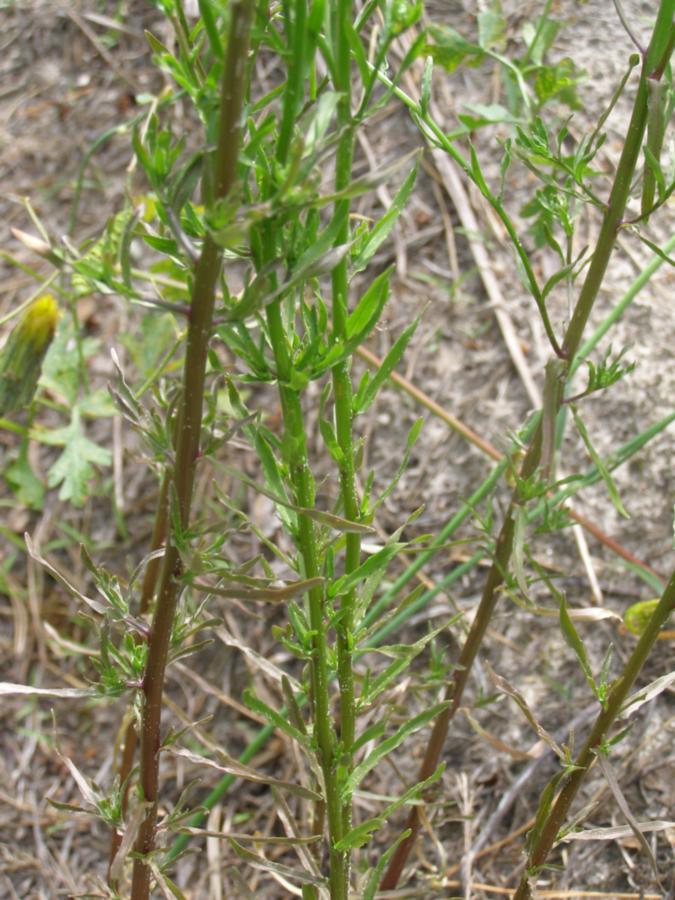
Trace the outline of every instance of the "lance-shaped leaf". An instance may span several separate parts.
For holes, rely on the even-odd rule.
[[[581,437],[594,463],[604,482],[611,500],[614,506],[621,516],[628,518],[631,517],[624,507],[613,479],[608,468],[598,454],[591,441],[587,430],[576,409],[575,404],[570,404],[575,423]]]
[[[9,695],[19,695],[35,697],[48,697],[58,699],[90,698],[98,695],[94,689],[56,688],[40,688],[22,684],[5,682],[0,682],[0,696]]]
[[[399,363],[419,323],[419,319],[417,317],[402,333],[392,347],[373,376],[366,372],[363,377],[354,398],[354,414],[359,415],[367,410],[377,395],[379,391]]]
[[[232,838],[229,838],[229,842],[236,854],[243,860],[253,867],[282,877],[289,880],[320,887],[325,884],[324,879],[319,878],[304,871],[293,869],[285,865],[270,860],[248,850]]]
[[[209,767],[253,783],[269,785],[289,792],[305,800],[320,801],[321,797],[315,792],[299,784],[283,781],[264,774],[246,765],[231,757],[222,750],[218,752],[218,762],[183,748],[170,747],[166,749],[173,755],[183,758],[196,765]]]
[[[597,760],[613,796],[617,804],[637,841],[649,860],[654,875],[658,881],[659,873],[655,857],[645,837],[639,824],[633,815],[622,791],[613,769],[604,753],[600,750],[596,755]]]
[[[308,746],[308,737],[291,723],[284,715],[270,707],[256,696],[252,691],[248,689],[244,691],[243,698],[247,706],[253,711],[261,715],[277,728],[300,745],[306,747]]]
[[[389,235],[394,227],[404,208],[415,184],[418,168],[416,159],[414,165],[396,194],[389,208],[372,229],[359,248],[358,254],[352,264],[352,273],[356,274],[365,269],[379,248]]]
[[[199,591],[233,599],[247,600],[255,602],[280,603],[294,597],[302,595],[312,588],[324,583],[324,579],[320,577],[292,582],[280,587],[271,587],[261,579],[261,587],[244,586],[235,584],[231,587],[225,587],[222,583],[218,585],[211,585],[200,582],[193,582],[191,586]]]
[[[365,821],[350,830],[336,845],[338,850],[345,851],[359,848],[367,844],[373,833],[383,826],[390,815],[402,806],[418,798],[432,784],[440,778],[446,766],[441,763],[430,777],[410,788],[397,799],[385,807],[381,814]]]
[[[259,493],[267,497],[280,506],[290,509],[332,529],[341,532],[351,532],[363,534],[373,534],[375,529],[364,524],[352,521],[326,511],[298,506],[285,499],[281,498],[254,480],[249,478],[240,471],[227,465],[219,467],[226,473],[239,480]]]
[[[357,788],[363,779],[379,762],[383,758],[394,750],[409,736],[427,725],[449,706],[449,702],[442,702],[431,707],[401,725],[394,734],[380,743],[368,754],[364,760],[355,767],[346,780],[342,788],[342,797],[348,797]]]
[[[539,738],[545,742],[561,760],[565,761],[566,757],[564,751],[560,748],[555,740],[537,720],[522,694],[515,688],[504,678],[498,675],[486,661],[485,664],[489,675],[497,690],[509,697],[514,701],[525,717]]]

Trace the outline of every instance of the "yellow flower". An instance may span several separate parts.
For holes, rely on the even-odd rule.
[[[41,372],[42,362],[54,335],[60,313],[56,299],[50,294],[45,294],[31,304],[12,331],[5,345],[0,352],[0,416],[16,411],[30,404],[34,395]]]

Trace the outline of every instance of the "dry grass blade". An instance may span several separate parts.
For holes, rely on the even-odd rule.
[[[598,765],[602,771],[611,792],[629,827],[648,859],[657,882],[659,884],[659,872],[654,854],[643,834],[643,830],[631,810],[622,791],[615,773],[608,759],[601,749],[597,754]]]

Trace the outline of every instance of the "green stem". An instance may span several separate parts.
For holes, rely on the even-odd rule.
[[[308,591],[309,618],[312,635],[311,680],[311,700],[316,743],[324,781],[330,845],[330,873],[331,897],[340,900],[347,897],[345,854],[333,849],[343,834],[341,807],[337,781],[336,741],[331,716],[329,690],[329,670],[324,587],[320,584]],[[313,508],[315,500],[313,482],[309,466],[303,412],[298,391],[289,387],[292,363],[288,352],[279,299],[267,307],[267,322],[276,365],[285,436],[286,460],[296,505],[308,509]],[[304,567],[304,578],[320,577],[321,571],[313,521],[308,515],[300,513],[297,517],[296,541]]]
[[[672,46],[672,23],[675,0],[661,0],[650,46],[646,54],[633,111],[595,251],[562,343],[562,355],[569,367],[580,345],[584,328],[600,289],[622,220],[647,121],[647,78],[664,69]],[[446,691],[449,706],[437,719],[419,773],[418,782],[428,778],[438,765],[450,722],[459,707],[468,677],[497,604],[512,555],[516,513],[520,500],[519,491],[516,487],[496,544],[493,559],[477,612],[462,649],[455,674]],[[406,827],[411,832],[398,846],[381,883],[381,890],[395,889],[420,826],[419,808],[412,807]],[[540,420],[522,465],[521,478],[526,480],[538,470],[542,454],[543,434]],[[547,412],[556,416],[563,395],[561,390],[557,399],[558,409]]]
[[[334,849],[345,831],[337,775],[337,740],[332,721],[330,705],[326,601],[324,588],[320,585],[308,591],[309,618],[312,633],[311,682],[311,699],[316,745],[323,775],[329,835],[329,880],[332,900],[346,900],[348,892],[348,854]],[[288,349],[281,311],[281,297],[267,307],[266,314],[269,336],[275,360],[285,435],[286,459],[291,484],[298,506],[310,509],[314,506],[314,487],[309,464],[304,420],[299,392],[290,387],[293,363]],[[304,95],[304,83],[308,60],[307,8],[306,0],[296,0],[286,8],[287,40],[290,52],[287,79],[276,151],[277,160],[283,165],[287,162],[293,130]],[[296,541],[307,579],[319,576],[321,572],[314,523],[308,515],[298,514]],[[276,255],[271,229],[267,228],[264,237],[264,253],[266,262],[272,262]]]
[[[337,111],[337,125],[341,135],[336,154],[335,192],[339,193],[347,188],[351,180],[354,138],[351,122],[351,57],[347,30],[352,23],[352,0],[339,0],[335,7],[333,24],[335,88],[340,95]],[[353,395],[349,361],[345,360],[332,369],[336,435],[341,452],[340,473],[340,488],[344,515],[349,520],[358,522],[360,515],[356,486],[353,439]],[[340,694],[341,748],[347,768],[351,771],[352,747],[355,739],[356,713],[353,660],[353,637],[355,630],[356,590],[352,589],[342,597],[337,627],[337,666]],[[346,255],[332,271],[333,336],[339,342],[347,339],[348,298],[348,261]],[[334,220],[339,222],[335,245],[346,244],[349,239],[350,199],[343,199],[335,203]],[[345,575],[359,567],[361,557],[361,539],[359,533],[346,533]],[[352,797],[345,797],[342,815],[345,834],[351,826],[352,816]]]
[[[611,691],[604,707],[598,716],[586,742],[574,763],[574,769],[567,775],[562,788],[540,828],[529,851],[526,871],[514,896],[514,900],[529,900],[532,895],[530,881],[545,862],[565,822],[571,805],[598,753],[606,752],[603,746],[609,735],[609,730],[619,716],[632,686],[645,663],[664,625],[675,608],[675,576],[674,572],[638,643]]]
[[[172,628],[180,589],[181,565],[180,555],[173,535],[169,534],[166,547],[150,635],[143,689],[141,732],[140,786],[147,811],[136,840],[131,893],[132,900],[145,900],[149,897],[151,870],[145,860],[155,847],[158,801],[161,715],[162,695]],[[178,412],[172,482],[177,514],[182,531],[189,526],[194,479],[199,452],[207,353],[210,339],[217,284],[221,269],[222,251],[207,234],[195,269],[183,379],[183,388]],[[222,83],[218,138],[213,175],[215,198],[221,199],[227,196],[235,180],[240,134],[240,121],[247,69],[248,41],[254,5],[248,0],[236,0],[232,4],[228,44]]]
[[[580,344],[585,326],[603,280],[622,222],[636,165],[639,157],[648,117],[648,80],[663,72],[672,48],[674,0],[662,0],[654,28],[651,42],[644,61],[630,122],[594,253],[563,341],[563,354],[569,361],[574,357]]]
[[[306,0],[296,0],[288,5],[284,19],[287,32],[287,39],[289,54],[286,61],[287,77],[283,98],[282,114],[277,143],[277,159],[282,163],[286,163],[297,115],[304,93],[304,84],[306,61],[307,21],[307,7]]]

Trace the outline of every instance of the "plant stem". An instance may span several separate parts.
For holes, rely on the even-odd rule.
[[[141,727],[140,786],[144,803],[148,804],[146,816],[140,827],[135,847],[138,856],[134,861],[131,900],[145,900],[149,895],[151,871],[145,858],[155,847],[158,800],[161,712],[162,695],[172,627],[180,588],[181,560],[174,536],[168,534],[150,637],[143,687],[144,700]],[[218,280],[221,268],[222,250],[207,233],[195,268],[183,379],[183,388],[178,411],[172,483],[177,515],[181,530],[188,529],[196,466],[199,454],[206,363]],[[252,0],[236,0],[231,4],[229,36],[222,81],[218,139],[213,167],[214,196],[217,201],[227,196],[235,180],[239,146],[241,112],[246,80],[249,32],[253,13]]]
[[[647,78],[664,69],[672,48],[674,0],[661,0],[650,46],[646,54],[631,118],[595,251],[562,343],[562,354],[569,367],[580,345],[584,328],[599,292],[623,217],[647,122]],[[446,739],[449,724],[460,705],[468,677],[500,596],[500,589],[508,572],[513,546],[516,510],[520,502],[518,486],[508,509],[496,544],[492,563],[477,612],[462,649],[454,676],[447,689],[445,699],[451,703],[437,719],[419,773],[418,781],[422,781],[435,771]],[[383,891],[395,888],[420,827],[419,809],[412,806],[406,827],[411,833],[397,847],[380,886]],[[542,425],[540,420],[523,462],[521,478],[526,479],[533,475],[539,467],[542,450]],[[559,410],[562,391],[556,402]]]
[[[672,48],[672,39],[675,32],[673,24],[673,14],[675,10],[675,0],[662,0],[649,47],[645,57],[630,122],[594,253],[563,341],[563,354],[569,361],[574,357],[580,344],[585,326],[598,293],[621,225],[646,126],[648,113],[648,80],[663,72]]]
[[[570,807],[597,754],[605,751],[602,747],[608,736],[609,729],[618,718],[632,686],[644,665],[659,634],[675,607],[675,572],[673,572],[658,605],[654,611],[643,634],[611,691],[604,707],[598,716],[586,742],[574,763],[574,768],[565,779],[564,784],[540,829],[529,852],[526,871],[514,896],[514,900],[528,900],[532,896],[530,880],[545,862],[564,824]]]
[[[328,648],[325,589],[318,585],[308,591],[309,617],[312,635],[311,672],[311,702],[315,742],[323,776],[329,835],[329,881],[332,900],[346,900],[348,893],[348,854],[334,848],[344,833],[342,806],[337,776],[337,741],[330,708]],[[315,503],[313,479],[310,470],[300,391],[290,387],[293,366],[281,313],[282,297],[267,305],[266,316],[270,341],[274,355],[284,428],[285,459],[293,492],[298,506],[311,509]],[[287,162],[294,127],[304,94],[304,82],[308,61],[306,50],[308,45],[306,0],[296,0],[286,8],[285,24],[289,49],[289,66],[276,151],[277,161],[283,165]],[[296,539],[306,578],[314,578],[321,574],[314,522],[308,515],[298,513]],[[276,259],[275,243],[271,227],[267,226],[263,236],[264,262],[270,264]],[[276,288],[276,280],[273,274],[269,279]]]
[[[316,745],[323,775],[329,829],[331,898],[337,900],[347,897],[346,854],[335,850],[334,846],[343,834],[341,808],[337,779],[336,740],[330,712],[328,653],[324,587],[320,584],[308,590],[309,617],[312,634],[311,676],[311,699]],[[267,307],[267,321],[277,369],[278,387],[281,403],[290,480],[298,507],[313,509],[315,499],[313,481],[309,466],[303,412],[298,391],[288,387],[292,364],[286,343],[286,336],[281,316],[280,300],[276,300]],[[303,562],[305,578],[315,578],[321,574],[314,525],[309,515],[299,513],[297,517],[297,545]]]
[[[122,792],[122,815],[126,818],[130,783],[130,776],[133,768],[138,738],[135,723],[132,718],[125,730],[123,753],[118,772]],[[161,483],[150,546],[151,554],[158,550],[165,544],[168,527],[168,491],[169,481],[168,472],[165,472]],[[146,564],[139,603],[139,614],[142,618],[149,610],[155,595],[162,562],[161,556],[156,555]],[[110,870],[122,841],[122,835],[115,829],[112,834],[109,861],[108,878],[110,883]]]
[[[284,164],[287,159],[296,119],[304,93],[304,83],[306,64],[307,0],[296,0],[286,6],[287,13],[284,17],[289,53],[286,58],[287,74],[286,84],[283,96],[282,113],[277,142],[277,159]]]
[[[353,9],[352,0],[339,0],[335,7],[333,24],[334,54],[334,86],[340,97],[337,108],[337,127],[342,132],[336,154],[335,192],[339,193],[347,188],[351,180],[354,138],[351,122],[351,58],[348,35]],[[344,514],[347,519],[357,522],[360,516],[355,477],[353,437],[353,403],[350,361],[344,360],[332,369],[336,435],[341,452],[340,473],[340,488]],[[356,713],[353,662],[353,637],[355,630],[355,614],[356,592],[352,589],[342,596],[337,634],[337,665],[340,694],[341,749],[347,769],[351,771],[352,748],[355,738]],[[332,272],[333,336],[338,341],[347,339],[347,328],[349,283],[348,278],[348,259],[345,255]],[[336,201],[333,219],[339,222],[335,245],[345,245],[349,239],[350,199]],[[361,557],[361,539],[359,534],[348,532],[345,537],[346,545],[344,571],[349,574],[359,566]],[[351,797],[345,797],[343,809],[343,828],[346,833],[351,826],[352,814]]]

